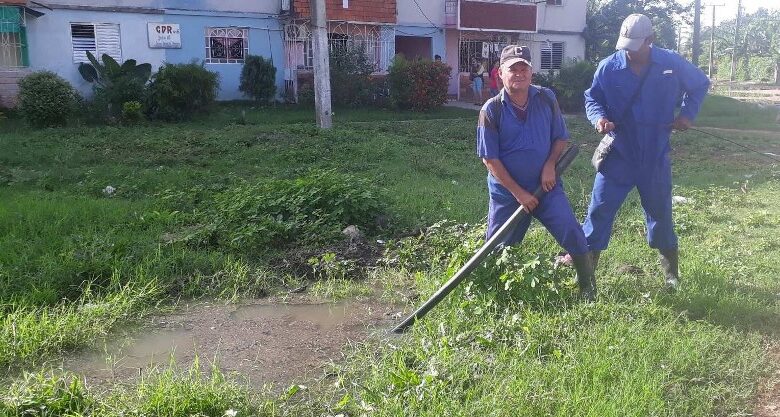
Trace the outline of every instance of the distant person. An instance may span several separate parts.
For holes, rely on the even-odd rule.
[[[491,97],[496,96],[499,92],[499,90],[501,83],[499,75],[499,61],[495,61],[492,68],[489,73],[490,85],[490,91]]]
[[[436,62],[440,62],[442,61],[442,57],[440,55],[436,54],[434,57],[434,61]]]
[[[597,297],[592,263],[585,237],[555,172],[555,164],[568,142],[569,134],[554,93],[549,89],[531,85],[533,72],[530,49],[525,46],[509,45],[501,51],[499,73],[503,86],[501,93],[487,101],[480,111],[476,133],[477,153],[487,168],[489,197],[487,239],[495,234],[498,230],[521,205],[535,218],[539,220],[563,248],[572,254],[580,292],[584,299],[592,301]],[[503,243],[511,245],[522,241],[531,223],[530,215],[523,220]],[[547,194],[538,199],[532,194],[540,185]]]
[[[613,137],[612,149],[607,153],[598,169],[593,186],[591,199],[583,229],[596,265],[600,252],[607,248],[616,214],[629,192],[636,186],[644,210],[649,246],[658,250],[667,289],[676,289],[679,284],[678,257],[678,239],[674,231],[672,215],[672,174],[669,154],[671,130],[685,130],[691,127],[709,87],[709,80],[701,70],[672,51],[653,46],[655,34],[650,18],[641,14],[632,14],[623,21],[616,47],[617,52],[601,61],[594,75],[592,85],[584,94],[586,115],[598,132]],[[679,114],[675,115],[676,102],[683,97]]]
[[[471,87],[472,87],[474,103],[476,105],[481,106],[484,102],[482,91],[484,87],[484,82],[483,75],[486,71],[484,63],[476,59],[475,59],[472,64],[470,75]]]

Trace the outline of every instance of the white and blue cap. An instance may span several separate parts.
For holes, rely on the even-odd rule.
[[[651,20],[645,15],[636,13],[628,16],[623,22],[620,31],[620,35],[616,45],[616,50],[621,50],[638,51],[646,39],[654,34],[654,32]]]

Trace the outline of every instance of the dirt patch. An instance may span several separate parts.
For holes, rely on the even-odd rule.
[[[780,362],[780,344],[775,343],[769,350],[769,361],[772,365],[772,373],[760,381],[758,387],[758,392],[754,414],[755,417],[780,417],[780,368],[777,367]]]
[[[400,317],[401,313],[398,307],[369,300],[351,301],[336,304],[314,303],[305,296],[295,296],[283,303],[279,300],[267,299],[239,305],[228,305],[209,303],[184,304],[175,314],[153,317],[146,326],[121,338],[107,341],[101,352],[81,355],[64,359],[63,368],[82,376],[89,385],[109,388],[114,384],[134,383],[143,374],[155,367],[165,367],[174,359],[179,367],[189,367],[197,355],[203,369],[209,370],[208,363],[215,363],[223,373],[248,382],[251,387],[258,390],[270,384],[277,393],[294,383],[304,383],[322,375],[324,367],[330,361],[339,361],[345,344],[365,340],[373,335],[383,335]]]

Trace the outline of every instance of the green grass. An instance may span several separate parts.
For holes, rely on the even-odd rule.
[[[551,259],[560,249],[541,227],[533,225],[523,245],[492,259],[404,337],[370,342],[347,350],[347,360],[333,365],[323,383],[280,397],[251,394],[216,372],[206,379],[201,371],[169,369],[115,395],[74,383],[79,377],[53,376],[37,368],[45,361],[78,349],[180,297],[216,297],[228,300],[266,294],[287,283],[300,285],[300,278],[274,266],[274,252],[244,250],[227,242],[191,239],[205,227],[225,225],[219,217],[209,217],[219,197],[249,184],[292,179],[327,170],[364,179],[377,189],[389,221],[368,237],[386,239],[448,219],[419,237],[390,242],[387,266],[370,273],[370,282],[352,284],[353,266],[324,253],[310,264],[319,280],[311,286],[315,295],[336,299],[366,295],[372,287],[383,287],[387,299],[415,304],[437,289],[481,243],[486,205],[485,170],[474,155],[474,111],[447,109],[428,115],[369,110],[336,110],[334,130],[317,131],[311,111],[293,108],[250,109],[241,120],[242,103],[230,103],[208,118],[188,123],[126,127],[81,127],[32,131],[10,119],[0,131],[0,359],[9,387],[0,391],[0,415],[23,415],[23,408],[46,406],[56,415],[223,415],[229,409],[244,415],[399,415],[721,416],[750,414],[757,379],[777,365],[765,363],[763,345],[780,339],[779,267],[774,256],[780,244],[775,232],[780,224],[780,170],[761,157],[694,131],[673,136],[675,192],[692,200],[674,208],[681,245],[682,291],[665,294],[655,253],[645,244],[643,217],[637,196],[633,192],[619,214],[610,248],[603,254],[599,270],[600,301],[595,306],[579,303],[569,270],[553,267]],[[584,150],[565,177],[567,192],[579,218],[585,213],[593,176],[587,157],[599,138],[582,117],[568,118],[570,132]],[[743,129],[776,128],[770,114],[739,106],[739,117],[724,113],[732,104],[713,97],[706,102],[699,124]],[[778,135],[743,132],[728,137],[763,151],[780,153]],[[109,184],[117,189],[110,197],[101,191]]]
[[[714,95],[707,97],[703,104],[700,116],[697,119],[696,123],[700,125],[722,128],[731,129],[765,130],[780,131],[780,125],[777,121],[778,111],[778,107],[761,107],[755,104],[742,102],[725,96]]]

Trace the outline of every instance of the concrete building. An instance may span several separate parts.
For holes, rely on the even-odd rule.
[[[40,1],[0,0],[0,14],[6,22],[15,16],[24,36],[15,38],[0,36],[0,50],[10,57],[0,62],[0,92],[0,103],[12,106],[16,79],[32,71],[47,70],[55,72],[70,82],[83,94],[90,95],[92,85],[83,81],[77,69],[80,62],[87,62],[86,50],[98,56],[106,53],[120,62],[129,59],[151,63],[155,70],[165,62],[176,63],[203,62],[207,69],[217,72],[220,77],[219,100],[242,99],[243,95],[238,89],[240,72],[245,56],[251,54],[273,59],[279,68],[284,58],[279,1],[269,0],[254,2],[242,0],[44,0]],[[282,87],[284,79],[282,71],[277,71],[277,84]],[[11,26],[7,22],[0,25]]]
[[[447,60],[454,70],[449,92],[453,95],[470,97],[468,73],[470,65],[476,60],[485,61],[489,67],[498,59],[502,48],[508,44],[523,44],[531,48],[535,72],[547,72],[559,69],[569,60],[584,59],[585,41],[582,35],[585,28],[587,0],[546,0],[524,1],[500,0],[487,1],[469,0],[440,0],[445,11],[443,24],[446,30]]]
[[[86,50],[99,56],[106,52],[120,62],[129,59],[151,63],[155,70],[165,62],[176,63],[203,62],[205,67],[220,74],[219,100],[243,99],[238,89],[240,72],[245,57],[250,54],[272,59],[277,69],[277,85],[280,97],[296,97],[299,85],[312,79],[312,56],[309,0],[0,0],[0,105],[13,105],[18,79],[31,71],[48,70],[58,73],[87,96],[93,86],[83,81],[77,70],[79,63],[87,61]],[[453,68],[449,91],[452,96],[469,96],[468,66],[475,60],[494,61],[504,45],[512,42],[531,46],[536,71],[558,70],[568,59],[582,59],[586,44],[581,34],[585,26],[586,0],[326,0],[329,42],[332,49],[348,43],[362,47],[379,75],[385,74],[396,53],[411,59],[440,57]]]

